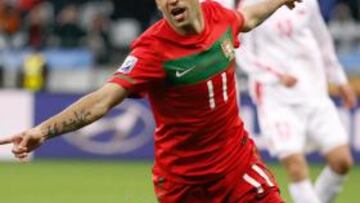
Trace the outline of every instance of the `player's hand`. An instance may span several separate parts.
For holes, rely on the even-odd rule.
[[[294,86],[297,82],[298,81],[297,78],[296,78],[293,76],[289,74],[281,74],[279,77],[280,83],[286,87],[290,88]]]
[[[285,5],[290,9],[291,9],[295,8],[296,4],[294,3],[298,2],[302,2],[302,0],[285,0]]]
[[[350,109],[355,107],[357,103],[357,97],[356,95],[350,86],[351,85],[345,84],[347,85],[342,85],[338,86],[340,95],[342,97],[344,104],[343,104],[346,108]]]
[[[18,134],[3,138],[0,138],[0,145],[9,144],[13,144],[13,147],[12,152],[16,158],[20,160],[24,160],[28,157],[28,153],[34,150],[40,146],[45,140],[45,136],[43,136],[40,130],[36,128],[32,128],[32,129],[27,130]]]

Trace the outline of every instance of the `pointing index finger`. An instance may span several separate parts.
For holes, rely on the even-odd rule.
[[[14,137],[10,136],[12,137],[7,137],[1,138],[0,136],[0,145],[3,145],[12,143],[14,139]]]

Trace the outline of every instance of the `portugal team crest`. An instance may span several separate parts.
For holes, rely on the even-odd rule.
[[[230,60],[234,59],[235,56],[234,47],[230,39],[228,39],[228,38],[224,40],[221,45],[223,53],[224,53],[225,57],[229,59]]]
[[[118,70],[117,72],[119,72],[125,74],[129,73],[134,68],[136,64],[138,59],[135,56],[129,55],[125,60]]]

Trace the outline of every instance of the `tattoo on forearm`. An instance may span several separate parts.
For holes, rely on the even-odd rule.
[[[49,138],[55,137],[58,133],[58,128],[56,123],[52,126],[48,126],[48,133],[47,133]]]
[[[82,110],[77,112],[75,111],[74,113],[74,117],[68,119],[60,123],[52,123],[54,124],[48,126],[47,136],[48,138],[52,138],[64,133],[70,132],[71,131],[76,130],[92,122],[92,121],[91,117],[90,119],[91,113],[84,110]]]

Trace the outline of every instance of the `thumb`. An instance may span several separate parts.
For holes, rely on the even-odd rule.
[[[29,136],[24,136],[20,143],[18,144],[18,148],[25,151],[29,150],[27,148],[30,138]]]

